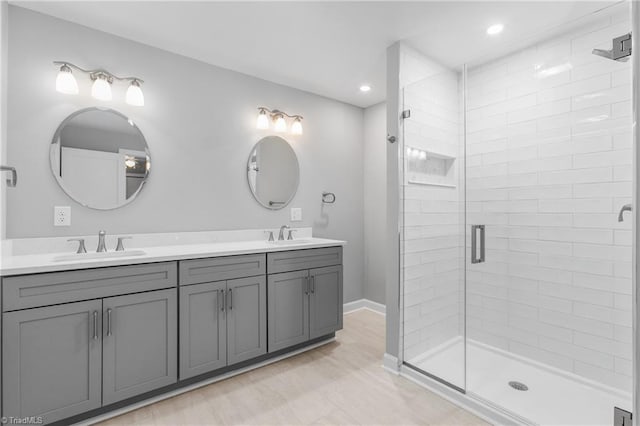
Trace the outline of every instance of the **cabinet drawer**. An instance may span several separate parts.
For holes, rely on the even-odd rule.
[[[2,290],[3,311],[8,311],[112,296],[173,287],[177,286],[177,262],[171,262],[150,264],[48,273],[3,278]]]
[[[253,254],[249,255],[229,256],[222,257],[181,261],[179,267],[180,285],[186,285],[226,280],[261,275],[266,274],[266,261],[265,254]]]
[[[330,247],[324,248],[300,250],[271,253],[267,253],[267,268],[269,274],[329,266],[338,265],[342,265],[342,247]]]

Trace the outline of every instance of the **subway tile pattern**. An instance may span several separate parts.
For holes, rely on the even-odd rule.
[[[631,104],[631,83],[630,64],[605,60],[591,54],[591,48],[609,48],[610,39],[630,31],[630,22],[614,16],[578,29],[557,39],[528,48],[489,64],[469,69],[467,77],[467,180],[468,222],[487,224],[487,262],[469,266],[467,277],[467,309],[468,337],[626,391],[631,391],[631,221],[617,222],[617,212],[632,197]]]
[[[405,87],[404,92],[404,106],[411,111],[411,118],[404,120],[405,144],[404,154],[405,180],[403,184],[403,201],[402,205],[404,224],[402,236],[404,283],[404,359],[411,360],[463,333],[463,301],[464,221],[459,169],[462,159],[460,155],[461,141],[461,81],[458,73],[442,69],[435,64],[420,62],[421,70],[415,70],[413,74],[423,73],[430,76]],[[407,148],[417,149],[454,159],[452,164],[455,187],[416,184],[408,182],[407,163]],[[461,366],[458,376],[448,379],[458,385],[463,371]]]
[[[405,87],[404,99],[413,116],[404,122],[405,145],[456,157],[457,188],[444,188],[403,183],[404,358],[408,361],[463,333],[465,304],[464,279],[466,267],[466,317],[467,337],[625,391],[632,390],[631,221],[617,222],[619,208],[632,200],[631,63],[609,61],[591,54],[592,48],[610,48],[611,39],[630,31],[627,11],[570,30],[567,34],[467,70],[466,123],[462,118],[462,74],[433,67],[429,77]],[[487,239],[486,263],[473,265],[464,263],[465,232],[468,241],[470,224],[485,224]]]

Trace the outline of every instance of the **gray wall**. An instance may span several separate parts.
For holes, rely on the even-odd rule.
[[[364,117],[364,248],[364,260],[365,264],[364,275],[365,286],[364,291],[365,298],[385,305],[385,276],[386,208],[386,107],[383,102],[366,109]]]
[[[16,7],[9,6],[8,160],[19,169],[19,187],[7,194],[7,238],[92,234],[103,228],[112,233],[211,230],[274,227],[289,223],[289,208],[276,212],[263,209],[253,198],[247,185],[246,162],[252,146],[269,132],[255,130],[256,107],[264,105],[304,116],[304,136],[287,136],[298,156],[301,170],[299,190],[290,207],[303,207],[303,221],[294,225],[313,226],[317,236],[348,240],[345,250],[345,303],[363,297],[363,109],[216,67],[114,36]],[[95,105],[106,105],[129,115],[145,134],[152,155],[152,169],[149,183],[134,202],[120,209],[105,212],[87,209],[70,200],[58,186],[49,168],[49,143],[60,121],[76,110]],[[55,92],[56,71],[52,60],[67,60],[83,67],[103,67],[118,75],[136,75],[144,79],[145,108],[130,107],[124,103],[125,85],[113,84],[113,102],[101,103],[90,98],[90,81],[78,78],[81,94],[75,97]],[[71,227],[53,227],[53,208],[56,204],[72,206]],[[321,194],[324,190],[336,193],[337,201],[334,205],[321,205]]]

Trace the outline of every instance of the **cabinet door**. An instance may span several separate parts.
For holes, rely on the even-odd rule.
[[[100,329],[102,306],[101,299],[49,307],[31,309],[3,314],[3,416],[10,417],[42,416],[45,424],[101,407],[101,334]]]
[[[310,277],[310,337],[311,339],[332,333],[342,328],[342,313],[343,293],[342,266],[332,266],[330,267],[312,269],[309,271]]]
[[[268,280],[268,333],[269,353],[309,340],[309,293],[308,270],[269,275]]]
[[[103,299],[103,406],[177,382],[177,289],[170,289]]]
[[[266,281],[265,275],[248,278],[236,279],[227,281],[227,349],[229,365],[253,358],[266,353],[267,349],[267,317],[266,310],[267,306]]]
[[[183,379],[209,372],[227,365],[227,360],[225,300],[226,281],[216,282],[180,287],[180,378]]]

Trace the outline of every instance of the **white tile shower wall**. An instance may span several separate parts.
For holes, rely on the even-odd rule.
[[[409,361],[419,355],[461,334],[462,327],[461,314],[462,310],[461,297],[463,245],[461,239],[460,186],[450,187],[410,183],[405,172],[403,195],[404,228],[402,248],[404,252],[404,358]],[[453,165],[456,183],[460,158],[460,127],[459,80],[458,73],[444,69],[424,59],[420,65],[429,69],[418,76],[431,75],[404,87],[404,106],[411,111],[411,117],[404,120],[404,149],[405,169],[407,164],[407,147],[455,157]]]
[[[468,69],[467,128],[468,163],[467,178],[468,222],[487,224],[487,262],[471,267],[467,275],[468,301],[467,317],[469,337],[626,391],[631,390],[631,220],[619,223],[616,214],[622,205],[631,201],[631,88],[630,63],[615,62],[591,55],[591,48],[609,48],[612,38],[628,32],[631,27],[624,14],[591,23],[560,38],[531,47],[488,64]]]

